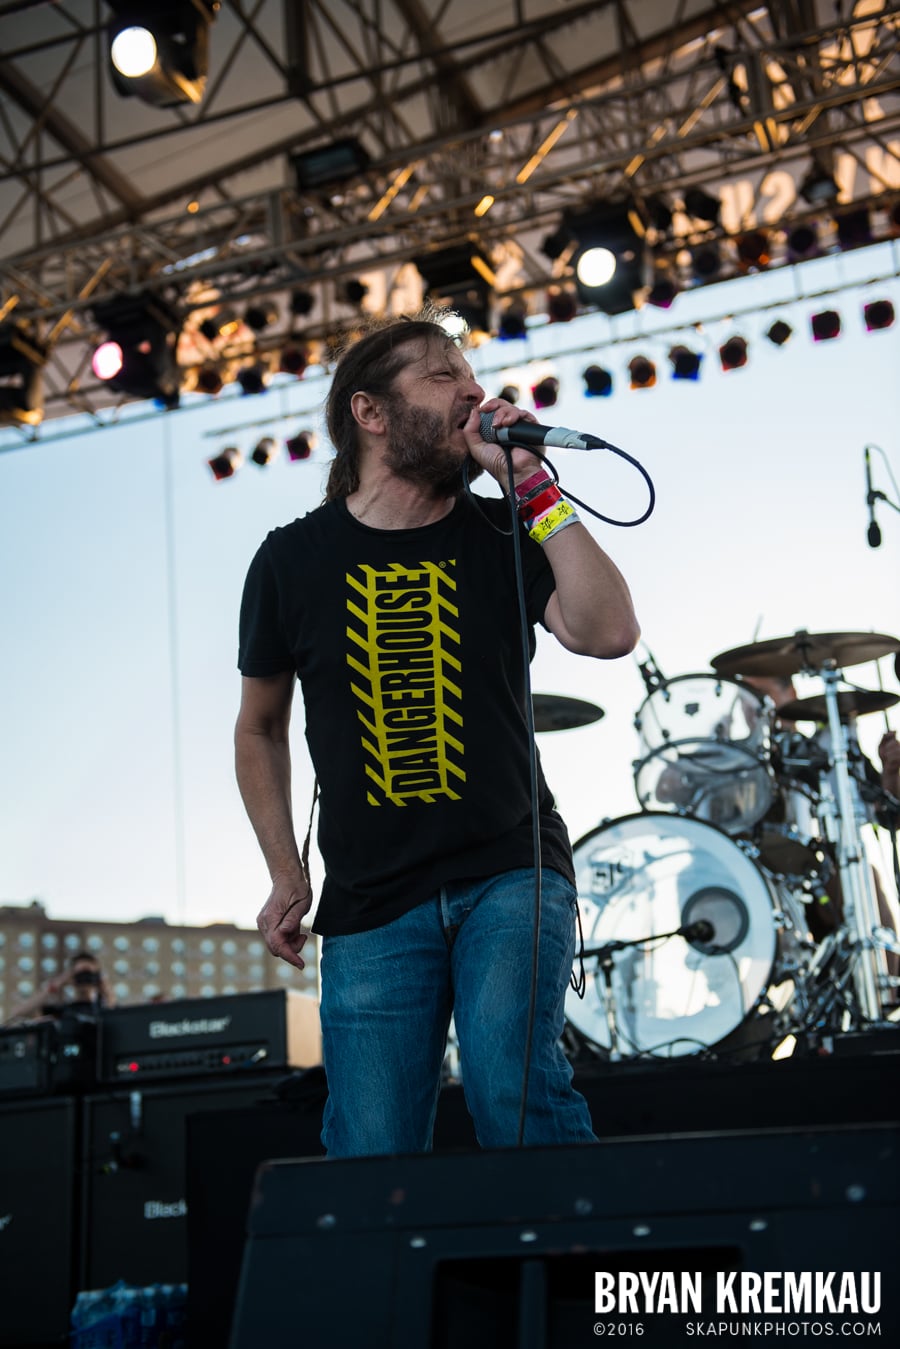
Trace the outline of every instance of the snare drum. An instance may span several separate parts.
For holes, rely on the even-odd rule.
[[[566,1018],[578,1033],[605,1051],[612,1048],[611,1026],[615,1028],[618,1052],[624,1057],[644,1054],[669,1057],[690,1055],[738,1038],[747,1045],[769,1045],[784,1032],[782,1022],[762,1013],[784,1013],[794,995],[794,977],[812,958],[813,946],[805,922],[805,910],[787,888],[778,886],[729,836],[700,821],[656,813],[623,817],[586,835],[574,849],[579,908],[586,950],[621,941],[641,943],[612,952],[611,1000],[599,957],[584,957],[586,984],[583,1000],[570,988],[566,998]],[[702,920],[712,928],[703,940],[661,936]],[[731,1034],[740,1028],[747,1031],[739,1038]]]
[[[640,738],[641,757],[635,765],[634,787],[641,807],[649,811],[672,811],[714,824],[732,835],[745,833],[768,812],[776,791],[770,760],[771,702],[749,687],[714,675],[698,674],[675,677],[652,692],[640,707],[634,722]]]

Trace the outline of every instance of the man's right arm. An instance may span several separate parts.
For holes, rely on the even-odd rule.
[[[266,677],[243,677],[241,704],[235,731],[235,763],[238,786],[273,882],[271,892],[256,921],[270,952],[302,970],[305,965],[299,954],[308,934],[301,930],[301,922],[311,907],[312,897],[308,878],[304,871],[293,825],[291,801],[291,767],[289,737],[290,713],[296,675],[290,670]]]

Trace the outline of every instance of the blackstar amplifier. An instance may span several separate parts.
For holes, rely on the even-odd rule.
[[[245,1073],[262,1069],[311,1067],[321,1062],[321,1036],[317,1001],[313,996],[292,990],[267,991],[142,1005],[106,1011],[103,1018],[101,1080],[105,1083],[135,1083],[139,1081]]]
[[[66,1015],[58,1020],[46,1020],[0,1031],[0,1097],[23,1096],[73,1092],[93,1086],[97,1081],[98,1027],[96,1017],[84,1018]]]

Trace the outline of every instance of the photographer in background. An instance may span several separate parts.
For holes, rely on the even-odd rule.
[[[53,977],[34,993],[13,1008],[9,1018],[11,1022],[47,1017],[59,1018],[68,1013],[87,1015],[115,1005],[115,998],[104,976],[97,957],[83,949],[72,956],[67,970]]]

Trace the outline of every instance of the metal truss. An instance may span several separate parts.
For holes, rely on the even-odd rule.
[[[245,328],[230,348],[212,347],[196,330],[209,308],[305,288],[316,301],[302,335],[321,339],[359,319],[343,296],[343,281],[365,275],[371,309],[402,309],[413,291],[409,262],[432,249],[476,241],[493,271],[497,296],[527,296],[565,278],[564,261],[552,265],[540,246],[566,209],[625,194],[641,206],[661,197],[676,209],[673,229],[654,238],[659,256],[676,254],[685,241],[718,233],[678,209],[687,187],[742,185],[728,229],[744,229],[771,218],[773,174],[800,180],[813,154],[839,178],[842,201],[892,202],[900,193],[900,6],[863,0],[841,6],[821,0],[788,0],[772,5],[632,0],[564,4],[519,0],[291,0],[226,0],[213,27],[210,79],[199,106],[162,111],[116,95],[106,75],[105,7],[95,0],[51,6],[19,0],[0,9],[0,316],[25,322],[51,352],[45,374],[47,416],[102,409],[111,397],[91,376],[92,304],[115,293],[152,290],[181,305],[187,315],[179,355],[186,367],[242,354],[260,344]],[[344,184],[301,193],[292,181],[286,156],[350,135],[362,142],[371,163]],[[794,191],[777,224],[810,214]],[[291,321],[263,338],[262,346],[284,343]]]

